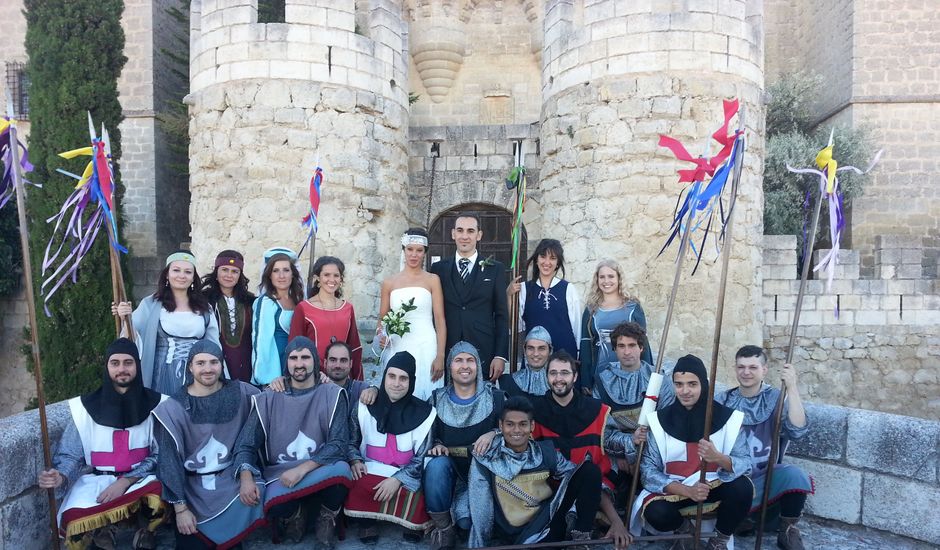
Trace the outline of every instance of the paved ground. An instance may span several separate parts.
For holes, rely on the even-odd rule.
[[[806,549],[827,550],[869,550],[873,549],[908,550],[928,550],[937,548],[927,543],[867,528],[811,518],[801,524]],[[402,541],[400,528],[389,525],[382,529],[379,543],[371,546],[359,543],[354,526],[348,531],[346,540],[338,543],[335,550],[382,550],[393,547],[397,550],[419,550],[427,548],[427,544],[415,544]],[[311,531],[300,544],[274,544],[270,541],[268,529],[263,529],[254,533],[244,545],[245,550],[309,550],[315,546]],[[169,528],[163,528],[159,533],[159,548],[163,550],[174,548],[173,535]],[[647,550],[664,550],[669,548],[670,543],[642,543],[632,547]],[[122,532],[118,542],[118,548],[131,548],[132,531],[127,530]],[[736,549],[751,549],[754,545],[754,537],[736,539]],[[776,533],[765,535],[763,547],[769,550],[776,549]],[[597,550],[611,550],[611,546],[596,546]]]

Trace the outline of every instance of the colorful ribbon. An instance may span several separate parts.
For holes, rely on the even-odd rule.
[[[52,270],[42,283],[41,292],[44,296],[44,311],[49,315],[48,303],[57,290],[68,280],[77,281],[77,271],[82,261],[90,250],[103,224],[109,224],[109,244],[120,253],[127,253],[127,249],[117,241],[117,221],[114,215],[114,183],[108,132],[102,127],[101,138],[95,135],[93,122],[89,113],[89,129],[91,146],[70,150],[58,155],[68,160],[83,156],[92,157],[80,176],[61,169],[56,170],[78,181],[74,190],[64,202],[58,213],[47,219],[47,223],[55,222],[54,230],[45,250],[42,266],[43,275]],[[90,208],[92,202],[97,203]]]
[[[512,229],[512,254],[510,266],[510,270],[515,270],[518,261],[519,249],[521,245],[522,219],[526,197],[526,171],[524,166],[514,167],[506,181],[507,188],[512,189],[518,187],[518,201],[514,215],[514,223]]]
[[[695,164],[695,168],[687,170],[678,170],[680,183],[691,183],[679,194],[669,236],[659,252],[660,256],[688,226],[690,234],[704,228],[700,247],[690,240],[690,246],[696,259],[693,275],[701,262],[701,255],[711,230],[716,208],[721,229],[717,233],[715,240],[716,254],[720,249],[720,244],[730,212],[726,210],[721,198],[738,155],[743,154],[744,139],[743,132],[738,129],[729,135],[728,128],[730,121],[737,112],[739,107],[738,100],[724,101],[724,123],[710,136],[722,146],[716,156],[693,158],[679,140],[664,135],[660,136],[659,145],[668,148],[678,159]]]
[[[323,176],[323,172],[317,161],[317,166],[309,184],[309,198],[310,206],[307,214],[302,220],[302,226],[309,229],[307,238],[298,255],[302,254],[307,245],[310,243],[318,230],[318,214],[321,198],[321,188]]]
[[[15,196],[15,182],[13,171],[13,151],[11,141],[12,134],[11,128],[16,122],[3,116],[0,120],[0,161],[3,165],[3,170],[0,174],[0,209]],[[19,163],[23,174],[33,171],[34,166],[29,162],[27,148],[18,138],[16,145],[20,148]],[[23,183],[30,183],[23,178]]]

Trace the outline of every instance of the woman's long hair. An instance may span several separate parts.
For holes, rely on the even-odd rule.
[[[217,265],[212,272],[203,277],[201,283],[203,292],[210,303],[214,304],[222,299],[223,293],[219,284],[217,275],[219,267]],[[233,295],[237,303],[245,305],[253,302],[256,297],[248,288],[249,279],[245,276],[244,269],[241,269],[240,276],[233,290]],[[223,250],[218,255],[230,258],[236,258],[243,262],[244,258],[240,253],[234,250]]]
[[[189,307],[194,313],[203,314],[209,311],[210,306],[209,301],[201,289],[199,284],[200,278],[195,265],[193,265],[193,281],[187,289],[187,296]],[[156,291],[152,295],[155,300],[160,302],[164,309],[170,312],[175,311],[177,304],[173,292],[168,283],[168,274],[170,267],[170,263],[163,268],[160,274]],[[183,250],[182,252],[191,253]]]
[[[311,284],[310,297],[316,296],[320,290],[319,277],[324,267],[328,265],[335,265],[340,273],[341,283],[344,279],[345,271],[345,265],[339,258],[331,256],[320,256],[313,265],[313,276],[315,277]],[[334,294],[337,299],[342,298],[342,288],[338,287]]]
[[[622,271],[618,263],[611,259],[603,259],[598,262],[596,267],[589,292],[586,301],[586,305],[592,314],[596,312],[603,301],[603,292],[599,289],[598,278],[600,269],[604,267],[610,268],[617,274],[618,282],[618,294],[624,303],[631,302],[639,303],[639,299],[628,293],[626,289]]]
[[[538,257],[551,253],[557,258],[557,267],[556,271],[561,273],[561,279],[565,278],[564,256],[562,244],[557,239],[542,239],[537,246],[533,253],[527,261],[527,265],[530,270],[531,276],[531,280],[538,280],[539,276],[539,270],[537,264]]]
[[[288,291],[289,297],[297,304],[304,300],[303,289],[303,281],[298,269],[290,257],[287,254],[279,253],[270,257],[264,268],[262,275],[262,282],[264,293],[272,299],[277,300],[277,292],[271,281],[271,277],[274,266],[278,261],[287,261],[290,267],[292,275],[291,285]]]

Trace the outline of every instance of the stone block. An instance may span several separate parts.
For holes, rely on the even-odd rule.
[[[49,527],[49,515],[48,500],[45,492],[35,487],[26,493],[12,500],[5,502],[0,509],[0,517],[2,517],[2,532],[0,532],[0,548],[18,549],[37,548],[51,548],[51,535]],[[17,468],[8,468],[13,471]],[[36,480],[34,476],[30,481]]]
[[[858,467],[875,468],[884,472],[937,484],[937,453],[940,446],[940,423],[910,417],[863,410],[853,410],[849,416],[846,449],[846,459],[849,465]]]
[[[802,468],[813,477],[815,493],[807,498],[806,511],[813,515],[857,525],[861,521],[862,503],[862,473],[851,468],[835,464],[795,458],[790,458],[786,461]]]
[[[0,464],[18,466],[0,468],[0,503],[34,486],[36,478],[43,466],[38,411],[34,410],[5,418],[0,421]],[[47,417],[49,429],[49,435],[54,447],[62,433],[70,415],[66,402],[60,402],[47,406]]]
[[[940,488],[935,484],[929,484],[900,479],[888,475],[866,472],[864,476],[862,522],[867,526],[905,535],[935,544],[940,544],[940,532],[938,528],[937,511],[940,507]]]
[[[836,460],[841,460],[845,457],[847,422],[848,424],[849,409],[842,407],[823,404],[807,403],[805,407],[810,427],[810,433],[802,439],[791,441],[788,450],[788,454],[817,459]]]

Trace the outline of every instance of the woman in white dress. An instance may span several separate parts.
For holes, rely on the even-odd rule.
[[[446,334],[442,288],[438,276],[424,270],[425,256],[429,245],[426,230],[411,227],[401,238],[404,262],[402,271],[384,280],[381,289],[381,302],[377,334],[383,347],[388,346],[382,355],[383,361],[400,351],[408,351],[416,358],[416,382],[414,395],[426,401],[435,389],[443,386],[444,356]],[[412,299],[417,309],[407,312],[405,320],[410,323],[409,330],[403,337],[392,335],[388,338],[380,321],[390,310],[399,308]]]

